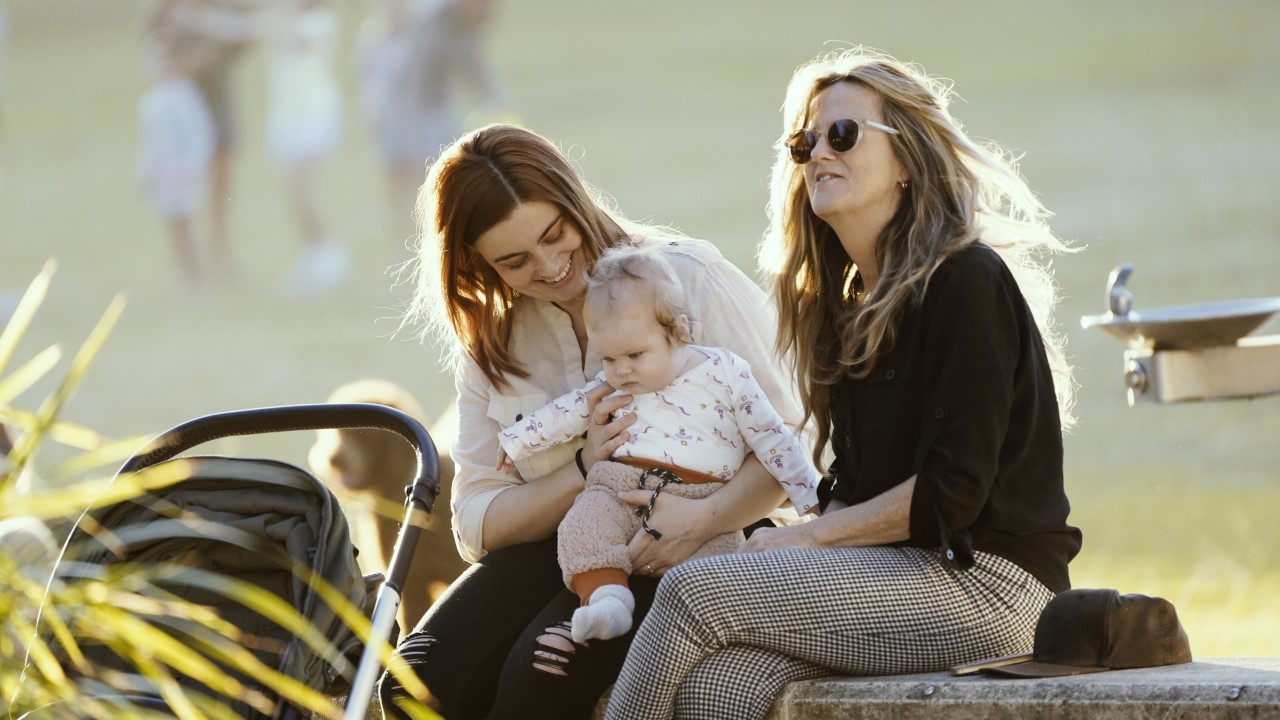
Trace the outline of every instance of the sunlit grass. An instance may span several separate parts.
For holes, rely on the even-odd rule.
[[[1280,617],[1275,598],[1280,597],[1280,525],[1275,522],[1275,509],[1280,507],[1280,487],[1233,488],[1220,483],[1210,490],[1199,483],[1165,482],[1158,488],[1095,488],[1093,493],[1076,492],[1074,521],[1085,530],[1085,548],[1072,566],[1072,580],[1079,587],[1115,587],[1118,591],[1163,596],[1175,604],[1197,656],[1274,656],[1280,653]]]

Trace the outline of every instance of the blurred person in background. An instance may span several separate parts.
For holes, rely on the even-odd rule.
[[[10,26],[8,16],[8,12],[4,3],[0,2],[0,78],[3,78],[4,61],[8,46],[10,31]]]
[[[800,419],[795,390],[773,352],[777,314],[760,288],[709,244],[663,228],[628,222],[582,181],[561,151],[541,135],[512,125],[491,125],[469,133],[446,148],[430,169],[418,206],[421,229],[415,272],[417,288],[404,322],[440,339],[454,363],[459,420],[451,448],[455,469],[452,503],[454,536],[463,558],[473,563],[400,644],[379,689],[384,714],[404,718],[400,703],[413,703],[393,673],[412,672],[425,683],[442,714],[451,720],[470,718],[587,718],[616,675],[633,634],[585,643],[573,642],[569,625],[581,599],[565,587],[557,560],[557,527],[585,486],[586,468],[610,456],[626,439],[635,414],[590,425],[585,436],[517,461],[511,474],[495,468],[499,431],[599,374],[603,360],[586,337],[584,275],[606,249],[628,242],[655,245],[672,266],[689,298],[690,339],[697,344],[726,347],[747,361],[764,393],[790,428]],[[641,530],[630,542],[630,565],[653,572],[630,579],[637,620],[645,615],[659,574],[686,559],[712,537],[746,528],[785,503],[785,493],[754,455],[749,455],[733,478],[703,500],[663,493],[654,501],[648,524],[662,534],[660,542]],[[591,411],[604,420],[634,399],[629,393],[605,399],[614,389],[604,383],[586,395]],[[625,503],[648,506],[650,490],[617,494]]]
[[[349,273],[349,254],[345,244],[332,234],[315,187],[321,163],[337,149],[341,139],[343,100],[335,69],[339,38],[338,17],[324,0],[281,0],[266,4],[262,10],[248,11],[224,6],[211,2],[184,2],[186,27],[207,37],[233,43],[261,40],[267,57],[267,138],[270,152],[286,176],[288,196],[302,235],[302,248],[289,280],[289,290],[302,295],[326,294],[344,284]]]
[[[232,203],[232,181],[235,155],[239,139],[238,111],[233,75],[247,43],[237,39],[225,39],[201,34],[184,27],[181,43],[193,46],[191,50],[204,56],[193,78],[212,117],[215,135],[215,146],[208,173],[210,273],[219,280],[232,280],[236,273],[229,226]],[[203,0],[207,2],[218,2],[234,9],[243,9],[245,0]],[[202,0],[183,0],[185,4]]]
[[[148,84],[139,101],[139,172],[149,206],[163,219],[180,267],[182,289],[196,290],[206,281],[203,254],[194,230],[194,218],[205,196],[206,184],[216,146],[216,130],[214,120],[193,78],[212,57],[209,44],[192,42],[173,19],[177,0],[166,0],[158,5],[149,22],[144,43],[144,70],[148,77]]]
[[[1070,421],[1071,372],[1051,320],[1056,288],[1039,255],[1067,248],[1047,227],[1047,212],[1001,147],[974,143],[947,111],[951,88],[917,67],[861,48],[821,56],[797,70],[788,87],[769,205],[771,224],[761,258],[771,277],[780,319],[778,351],[793,353],[806,417],[816,424],[815,464],[829,446],[834,455],[822,516],[806,524],[757,530],[739,553],[691,561],[664,576],[608,702],[608,720],[684,718],[764,718],[786,682],[836,674],[875,675],[929,672],[976,659],[1031,651],[1039,614],[1054,594],[1070,588],[1068,564],[1081,547],[1081,533],[1066,522],[1071,508],[1064,490],[1062,426]]]
[[[393,228],[401,251],[405,240],[413,234],[413,207],[417,191],[425,177],[427,164],[468,127],[468,116],[482,123],[499,119],[505,113],[509,117],[508,106],[483,47],[492,20],[494,0],[370,0],[370,12],[360,31],[358,46],[359,83],[363,107],[386,172]],[[462,97],[466,96],[475,110],[466,113]]]
[[[0,2],[0,129],[3,125],[3,115],[4,111],[3,98],[3,91],[4,63],[9,41],[10,28],[7,10],[3,2]],[[3,167],[0,165],[0,190],[3,190]]]

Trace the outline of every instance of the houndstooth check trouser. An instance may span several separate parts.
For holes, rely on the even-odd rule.
[[[979,552],[970,571],[945,568],[936,552],[917,548],[876,547],[799,549],[720,556],[682,564],[665,574],[652,609],[639,629],[610,699],[605,720],[764,718],[785,683],[835,674],[876,675],[937,671],[955,663],[1031,650],[1038,615],[1054,593],[1017,565],[998,556]]]

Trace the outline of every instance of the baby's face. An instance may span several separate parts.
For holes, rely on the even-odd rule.
[[[617,390],[634,395],[662,390],[672,383],[681,373],[685,364],[685,344],[672,340],[655,318],[651,301],[641,295],[618,303],[608,312],[599,317],[589,317],[588,332],[593,346],[601,357],[606,380]]]

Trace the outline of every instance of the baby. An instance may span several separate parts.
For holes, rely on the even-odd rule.
[[[664,490],[692,498],[704,498],[733,476],[751,452],[782,485],[798,514],[816,511],[818,474],[800,443],[768,401],[744,359],[725,349],[692,345],[681,283],[661,252],[653,246],[619,246],[600,256],[589,278],[584,314],[590,341],[602,360],[603,372],[596,378],[634,399],[618,413],[638,416],[613,458],[591,466],[585,488],[560,524],[558,535],[559,561],[566,583],[584,602],[572,617],[572,638],[577,642],[618,637],[630,630],[635,601],[626,581],[632,571],[627,544],[641,526],[655,538],[660,536],[637,511],[617,498],[617,491],[639,489]],[[591,419],[586,395],[597,383],[560,397],[500,433],[498,467],[511,469],[511,462],[563,442],[580,441]],[[693,558],[733,552],[744,539],[740,531],[711,538]]]

